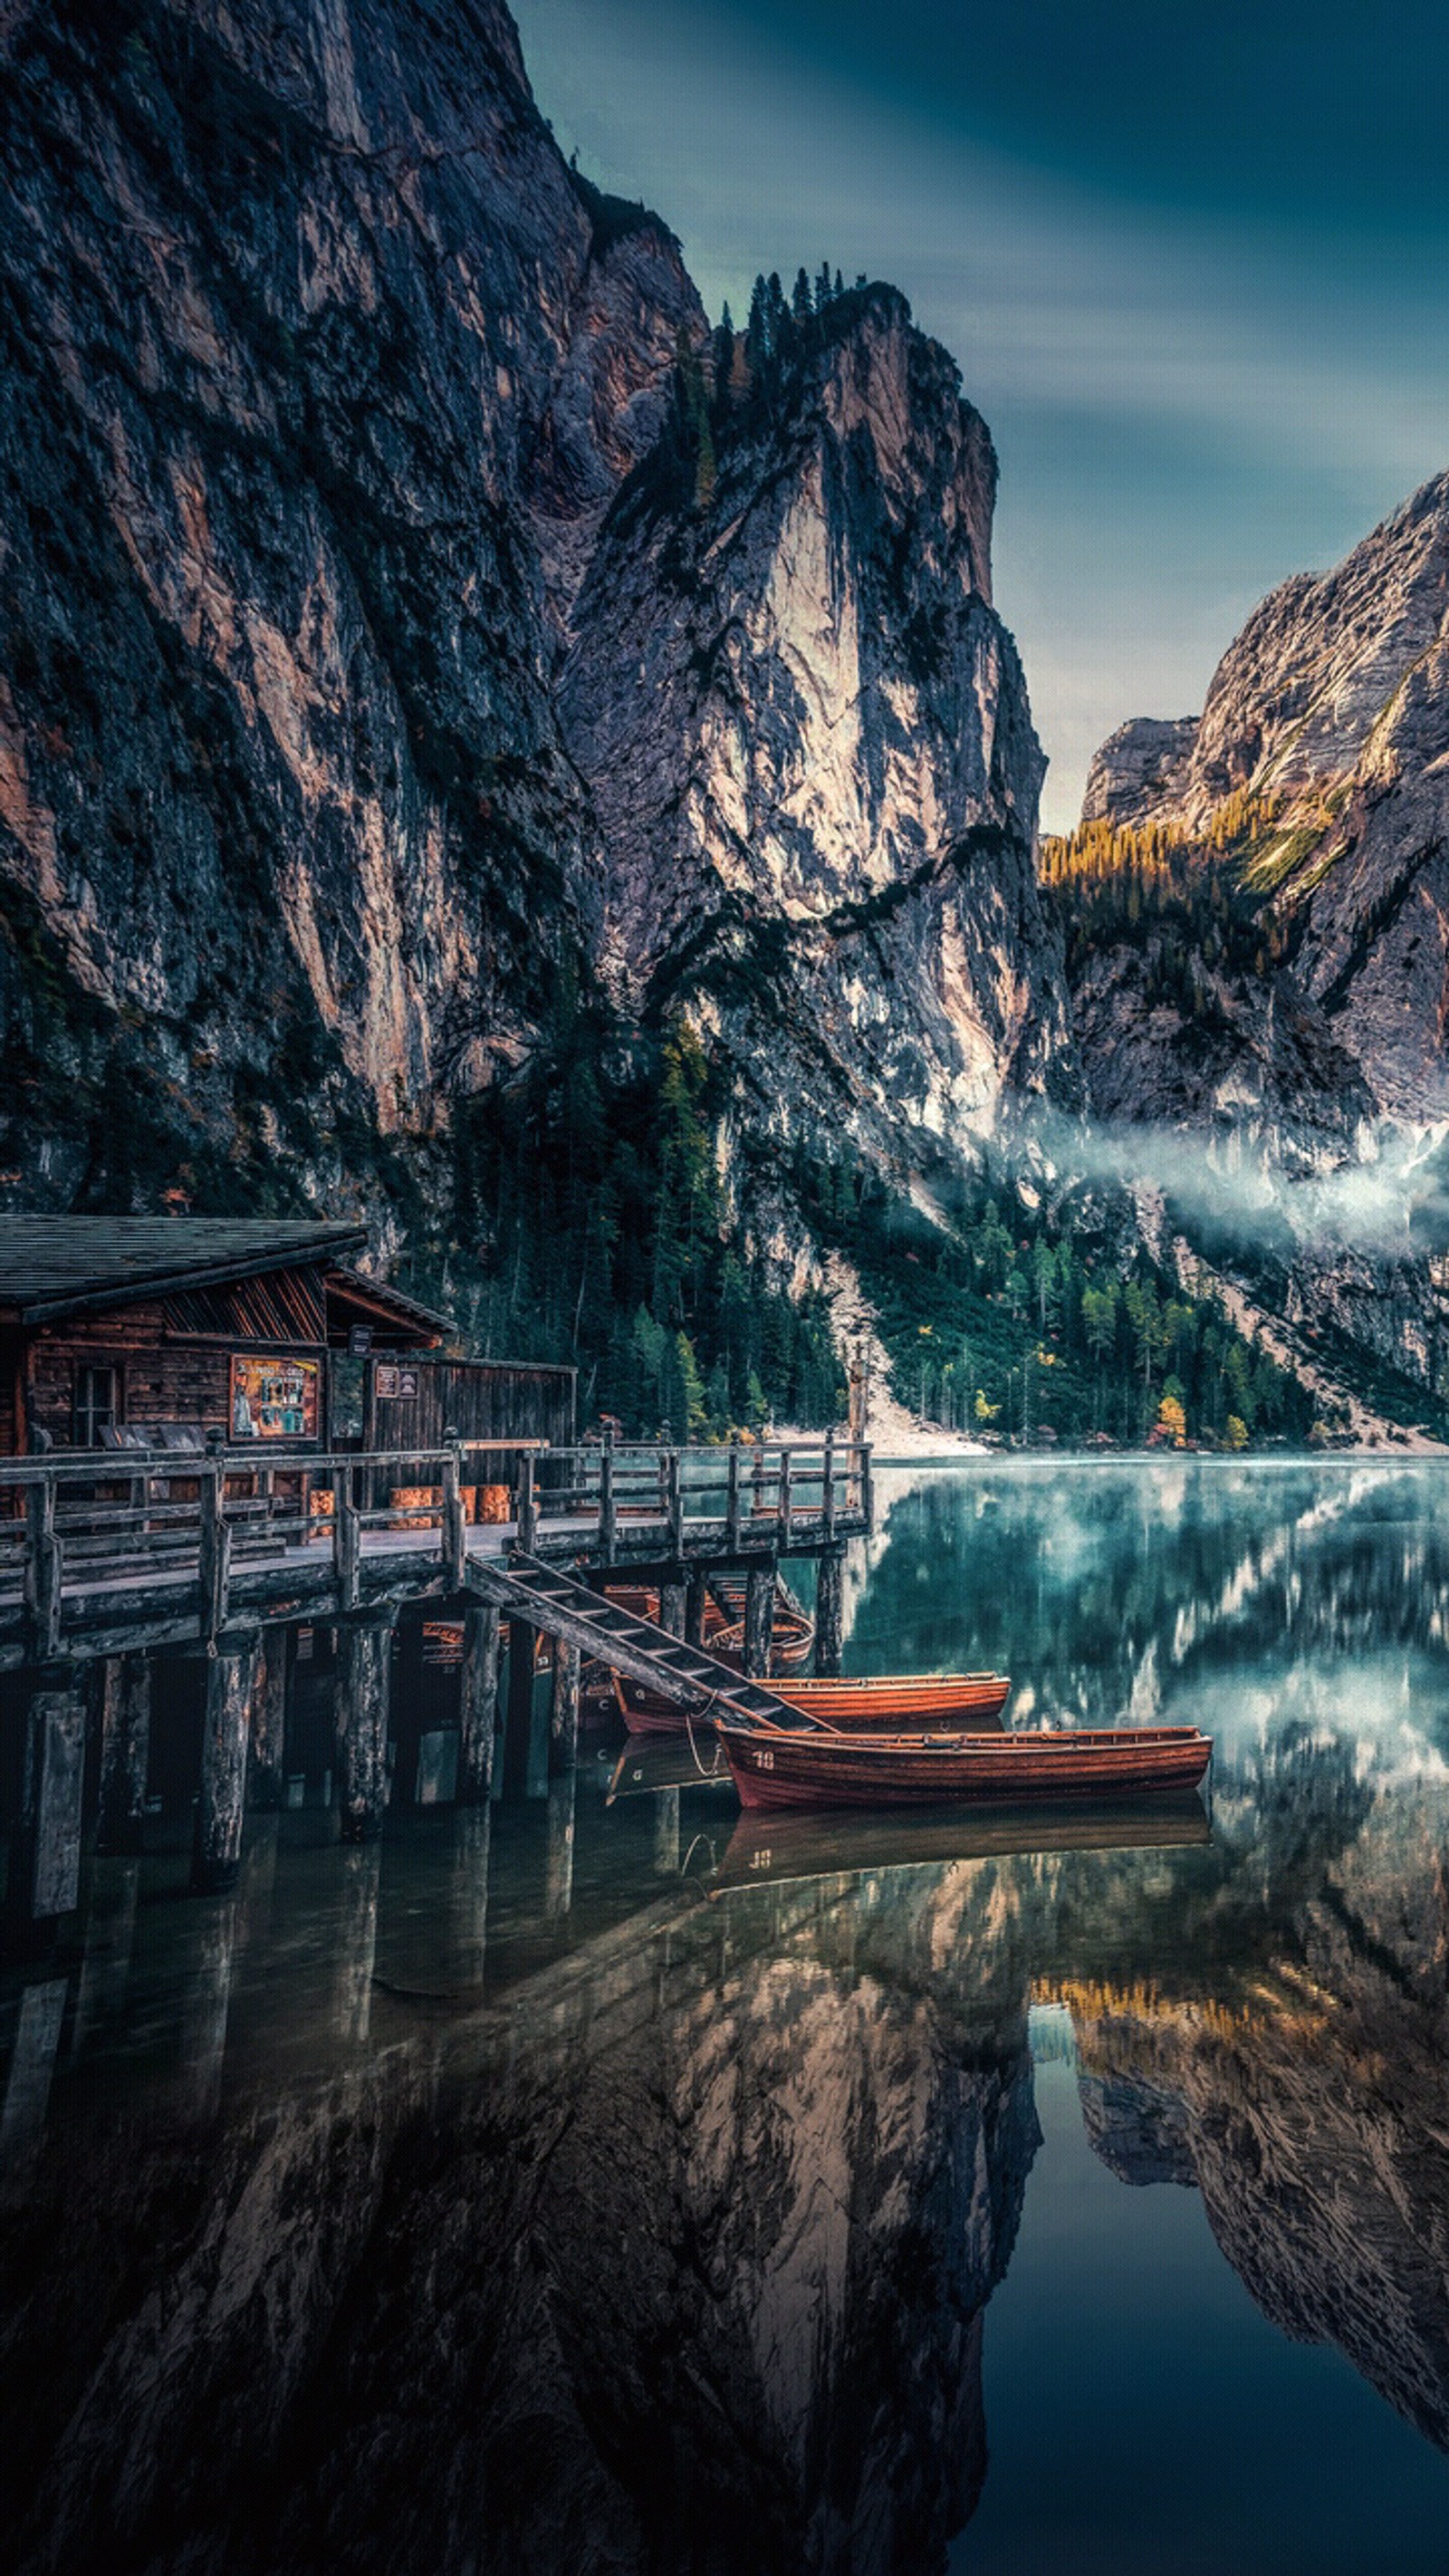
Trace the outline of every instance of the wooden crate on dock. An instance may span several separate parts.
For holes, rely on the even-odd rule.
[[[390,1495],[390,1507],[396,1517],[391,1525],[396,1528],[429,1528],[441,1525],[442,1487],[432,1485],[392,1488]],[[477,1486],[464,1485],[459,1488],[465,1521],[470,1523],[476,1521]]]

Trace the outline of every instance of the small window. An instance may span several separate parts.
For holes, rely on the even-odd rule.
[[[118,1372],[113,1365],[78,1363],[76,1367],[73,1408],[73,1439],[76,1446],[89,1449],[102,1446],[102,1432],[116,1427],[119,1408]]]

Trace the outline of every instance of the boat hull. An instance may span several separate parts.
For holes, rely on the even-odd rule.
[[[1000,1715],[1010,1691],[1009,1678],[998,1674],[949,1677],[876,1677],[866,1682],[794,1681],[773,1677],[768,1685],[778,1698],[805,1715],[846,1731],[879,1732],[882,1728],[944,1726],[954,1729],[1000,1731]],[[614,1677],[618,1707],[631,1734],[646,1736],[680,1733],[687,1723],[685,1707],[621,1674]],[[708,1710],[695,1714],[695,1726],[714,1722]]]
[[[1213,1742],[1194,1728],[988,1735],[915,1733],[856,1735],[821,1728],[801,1731],[754,1728],[718,1721],[718,1729],[743,1806],[752,1811],[829,1806],[883,1807],[979,1800],[1012,1802],[1040,1797],[1075,1798],[1197,1786],[1209,1766]]]
[[[770,1686],[778,1698],[807,1715],[851,1731],[901,1727],[969,1726],[972,1731],[999,1718],[1010,1692],[1010,1678],[996,1673],[955,1676],[884,1676],[859,1679],[772,1680]]]

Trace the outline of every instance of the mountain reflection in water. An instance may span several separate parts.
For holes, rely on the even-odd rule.
[[[742,1821],[729,1789],[591,1757],[576,1787],[517,1809],[395,1817],[381,1851],[341,1852],[321,1812],[255,1820],[242,1888],[214,1904],[179,1899],[180,1851],[92,1865],[73,1947],[8,1979],[0,2253],[6,2515],[12,2561],[25,2569],[306,2570],[914,2570],[972,2563],[972,2516],[988,2474],[993,2292],[1008,2274],[1037,2150],[1031,2007],[1064,2013],[1089,2142],[1127,2217],[1142,2186],[1187,2184],[1270,2327],[1334,2346],[1418,2434],[1449,2531],[1449,2127],[1445,2111],[1449,1794],[1443,1469],[976,1469],[889,1486],[881,1535],[855,1569],[848,1663],[860,1670],[1000,1663],[1018,1678],[1015,1718],[1198,1720],[1218,1734],[1210,1836],[1203,1811],[939,1818]],[[1265,2496],[1254,2576],[1274,2568],[1279,2509]],[[1121,2390],[1121,2478],[1133,2478],[1132,2387]],[[1297,2451],[1283,2459],[1284,2494],[1314,2473]]]

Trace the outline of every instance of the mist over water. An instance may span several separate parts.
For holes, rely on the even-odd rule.
[[[1190,1224],[1244,1247],[1276,1252],[1352,1250],[1385,1257],[1405,1257],[1449,1244],[1449,1124],[1416,1125],[1385,1119],[1360,1126],[1350,1155],[1337,1160],[1239,1127],[1209,1136],[1149,1123],[1099,1123],[1046,1110],[1021,1123],[1028,1158],[1036,1155],[1053,1178],[1156,1194]]]

